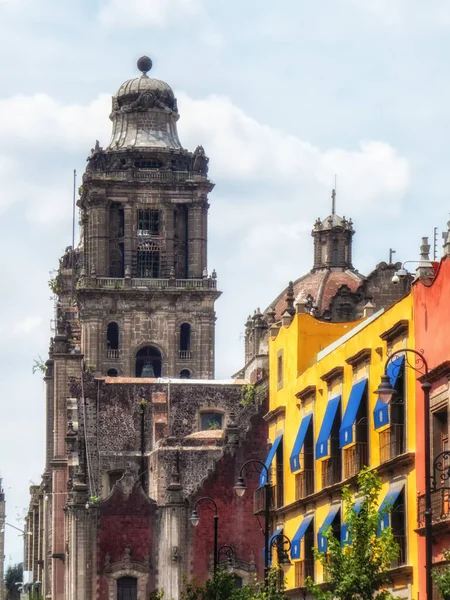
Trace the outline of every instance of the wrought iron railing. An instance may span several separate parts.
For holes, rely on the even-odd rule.
[[[404,425],[398,424],[392,424],[389,428],[379,433],[380,462],[385,462],[398,456],[404,453],[405,449],[404,432]]]
[[[182,360],[190,360],[192,357],[192,351],[188,350],[180,350],[179,353],[179,358]]]
[[[305,469],[297,474],[295,480],[295,499],[299,500],[309,495],[314,493],[314,470],[310,469]]]
[[[358,442],[354,445],[344,449],[344,479],[352,477],[358,474],[362,468],[368,464],[368,444],[364,442]]]
[[[295,562],[295,587],[305,587],[307,578],[310,577],[314,580],[314,559],[305,559]]]
[[[254,512],[255,514],[264,512],[265,508],[265,498],[266,488],[267,487],[263,486],[256,489],[254,493]],[[275,504],[276,492],[276,486],[269,486],[269,506],[270,510],[274,510],[276,508]]]
[[[335,456],[327,459],[322,462],[321,477],[322,475],[322,488],[328,487],[337,483],[341,481],[342,477],[341,470],[341,456]]]
[[[450,489],[440,488],[442,489],[431,490],[431,499],[432,521],[434,523],[450,520]],[[418,524],[419,528],[425,526],[425,494],[418,496]]]
[[[399,552],[397,558],[393,560],[391,564],[391,568],[395,568],[407,564],[406,553],[406,535],[394,535],[394,541],[398,544],[399,548]]]
[[[114,360],[119,359],[120,355],[120,350],[118,349],[107,349],[106,351],[106,355],[107,359],[111,359]]]

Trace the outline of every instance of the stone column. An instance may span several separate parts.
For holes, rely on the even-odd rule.
[[[102,199],[98,199],[95,205],[90,209],[90,224],[89,228],[90,234],[90,260],[89,271],[94,264],[97,276],[109,276],[109,265],[106,264],[107,254],[107,247],[109,244],[109,232],[106,231],[108,221],[107,214],[107,210]]]
[[[166,204],[164,212],[164,221],[163,219],[165,238],[165,252],[162,256],[161,277],[165,278],[169,277],[170,272],[174,265],[174,210],[172,204]]]
[[[171,482],[166,489],[166,504],[159,507],[160,519],[158,566],[158,590],[164,589],[165,597],[175,600],[179,600],[184,583],[183,578],[188,571],[187,564],[187,534],[186,530],[187,516],[187,511],[182,498],[182,487],[179,480],[179,474],[174,474]]]
[[[135,276],[134,268],[135,268],[134,262],[133,260],[135,249],[133,246],[134,234],[136,225],[133,218],[134,214],[133,207],[129,205],[124,205],[124,263],[125,269],[127,266],[131,268],[132,276]]]
[[[203,219],[202,212],[202,204],[194,204],[189,206],[188,215],[188,278],[201,278],[203,274],[202,261],[202,248],[203,244],[202,233],[202,223]]]

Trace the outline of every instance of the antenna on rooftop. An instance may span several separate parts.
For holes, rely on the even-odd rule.
[[[390,248],[389,251],[389,264],[392,264],[393,262],[393,254],[397,253],[396,252],[396,250]]]

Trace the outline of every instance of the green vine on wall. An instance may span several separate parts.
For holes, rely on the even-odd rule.
[[[241,398],[240,405],[246,407],[255,403],[256,393],[256,386],[253,384],[246,384],[241,387]]]

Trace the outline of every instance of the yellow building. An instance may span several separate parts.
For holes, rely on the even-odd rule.
[[[393,501],[393,511],[384,520],[385,526],[390,524],[401,549],[399,557],[392,569],[393,591],[401,598],[417,598],[417,577],[416,490],[414,460],[415,444],[415,377],[413,369],[405,369],[403,356],[393,362],[388,372],[398,392],[397,400],[388,407],[380,402],[375,394],[388,357],[392,352],[414,346],[411,296],[407,296],[388,309],[372,314],[369,306],[364,319],[350,323],[330,323],[318,321],[306,313],[303,305],[298,305],[296,314],[291,318],[286,312],[281,323],[271,327],[269,347],[270,363],[270,412],[266,415],[272,447],[265,463],[271,466],[271,481],[273,489],[272,533],[282,531],[292,542],[290,567],[285,569],[288,596],[303,598],[305,578],[309,575],[317,582],[324,581],[320,563],[313,558],[313,547],[326,550],[326,539],[319,534],[324,526],[331,525],[335,534],[345,543],[346,532],[341,501],[342,486],[347,483],[356,486],[356,475],[365,464],[376,469],[383,482],[380,505],[387,496]]]

